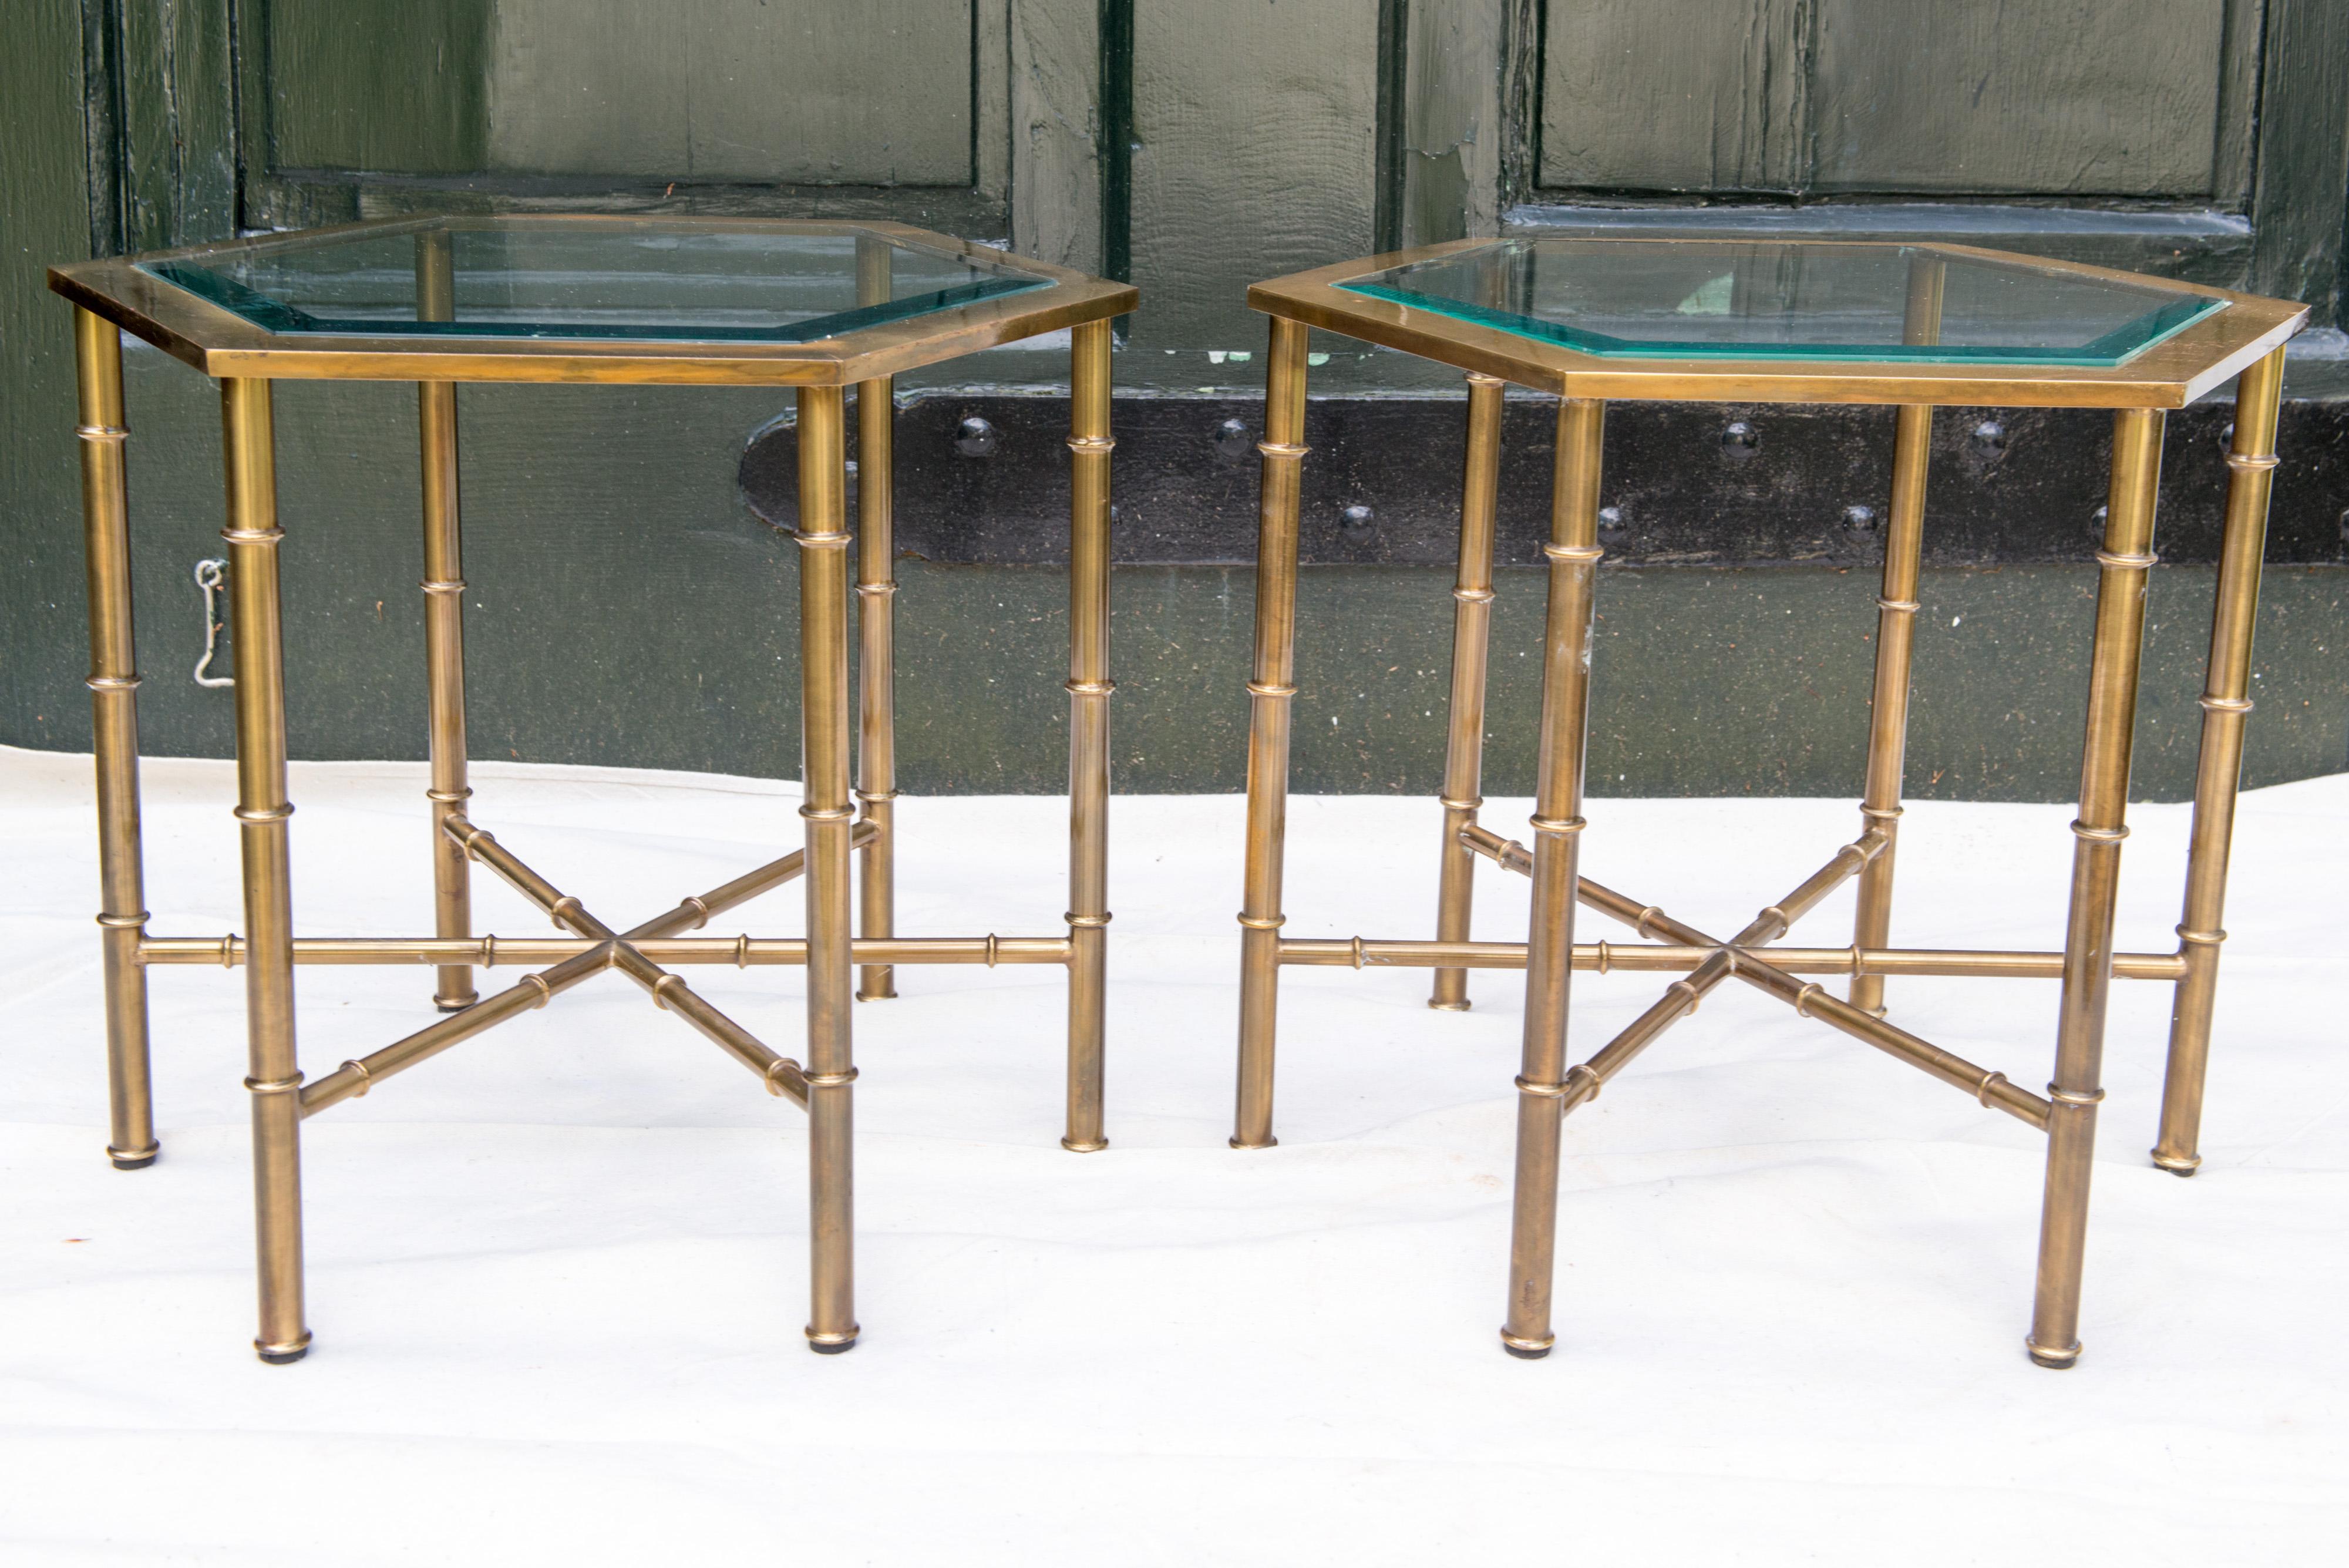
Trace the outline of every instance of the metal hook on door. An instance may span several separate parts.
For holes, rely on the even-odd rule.
[[[220,612],[220,599],[225,589],[228,562],[219,559],[207,559],[197,562],[192,574],[203,597],[204,639],[202,654],[193,669],[193,681],[202,688],[232,688],[235,683],[233,675],[212,675],[208,672],[218,649],[219,635],[228,628]]]

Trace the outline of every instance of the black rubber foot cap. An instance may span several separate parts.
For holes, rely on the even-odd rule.
[[[1537,1360],[1546,1358],[1551,1352],[1551,1347],[1523,1347],[1504,1342],[1502,1346],[1507,1354],[1516,1358],[1526,1360]]]
[[[2174,1176],[2182,1179],[2190,1179],[2198,1173],[2199,1167],[2160,1167]]]
[[[111,1164],[117,1170],[133,1170],[144,1168],[154,1164],[160,1157],[160,1150],[141,1157],[130,1158],[110,1156]]]
[[[451,1014],[464,1011],[472,1006],[478,999],[458,1002],[435,1000],[435,1010],[443,1014]]]
[[[2078,1361],[2078,1355],[2075,1351],[2072,1355],[2062,1357],[2051,1357],[2035,1351],[2029,1351],[2029,1358],[2035,1366],[2053,1370],[2066,1370],[2075,1367]]]
[[[308,1354],[309,1346],[305,1345],[288,1351],[257,1351],[258,1358],[264,1363],[274,1366],[291,1365],[302,1359]]]
[[[854,1349],[857,1342],[852,1339],[846,1341],[825,1343],[809,1341],[809,1347],[814,1354],[829,1355],[839,1355]]]

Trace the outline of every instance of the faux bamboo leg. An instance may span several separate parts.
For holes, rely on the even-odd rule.
[[[1105,1038],[1106,837],[1110,782],[1109,702],[1115,685],[1109,678],[1110,431],[1111,325],[1105,321],[1079,325],[1072,333],[1071,491],[1070,738],[1070,906],[1066,916],[1071,944],[1065,1148],[1084,1153],[1107,1147],[1103,1110]]]
[[[1910,671],[1919,593],[1923,515],[1933,409],[1917,404],[1898,409],[1891,498],[1886,540],[1861,831],[1880,830],[1888,843],[1858,874],[1854,942],[1864,949],[1888,947],[1910,691]],[[1855,975],[1848,995],[1852,1004],[1880,1017],[1884,1011],[1882,975]]]
[[[1247,781],[1247,817],[1244,884],[1237,1097],[1234,1148],[1273,1147],[1272,1115],[1281,894],[1294,661],[1299,516],[1305,411],[1307,328],[1299,322],[1276,317],[1270,319],[1265,440],[1258,444],[1261,464],[1258,548]]]
[[[807,951],[806,992],[812,1257],[809,1345],[819,1353],[834,1354],[852,1348],[859,1334],[854,1309],[853,1120],[851,861],[854,815],[850,789],[846,615],[849,535],[844,528],[843,395],[837,387],[808,387],[799,390],[801,631]]]
[[[135,656],[124,451],[125,423],[119,332],[111,323],[78,307],[75,315],[78,379],[78,437],[82,467],[93,725],[99,844],[101,954],[106,1012],[109,1115],[109,1155],[116,1168],[135,1169],[152,1164],[160,1152],[152,1118],[147,988],[138,950],[145,931]]]
[[[450,814],[463,810],[468,798],[463,629],[456,385],[450,381],[418,383],[421,462],[426,650],[429,708],[429,808],[435,886],[436,935],[458,940],[471,936],[470,866],[461,847],[441,829]],[[451,237],[446,231],[429,231],[418,235],[416,266],[419,320],[447,320],[454,317]],[[444,1013],[460,1011],[479,1000],[470,965],[439,968],[434,1002]]]
[[[877,832],[859,852],[859,933],[867,940],[894,938],[895,842],[894,624],[894,379],[885,377],[858,384],[857,592],[859,657],[858,799],[863,819],[874,825]],[[868,306],[893,298],[893,246],[885,241],[858,238],[858,302]],[[894,965],[867,965],[859,971],[858,1000],[895,999]]]
[[[2251,659],[2272,472],[2283,358],[2280,348],[2239,379],[2223,545],[2202,705],[2204,714],[2183,915],[2178,929],[2186,971],[2175,992],[2159,1133],[2152,1156],[2155,1165],[2190,1177],[2200,1163],[2199,1137],[2220,947],[2226,879],[2250,698]]]
[[[1495,378],[1472,372],[1468,377],[1467,433],[1455,589],[1455,615],[1447,756],[1443,793],[1444,833],[1441,854],[1437,938],[1444,942],[1470,940],[1475,855],[1462,838],[1481,808],[1481,769],[1486,691],[1500,426],[1504,383]],[[1469,1007],[1465,969],[1435,970],[1430,1005],[1435,1009],[1464,1011]]]
[[[311,1342],[305,1322],[300,1194],[298,1072],[295,1024],[285,759],[286,755],[274,476],[270,381],[233,378],[222,381],[232,623],[236,649],[235,724],[243,893],[247,925],[245,976],[256,1211],[260,1331],[254,1345],[263,1361],[279,1364],[299,1360]]]
[[[2033,1318],[2026,1347],[2033,1362],[2054,1369],[2073,1366],[2080,1353],[2077,1328],[2086,1217],[2106,1015],[2113,968],[2112,939],[2131,750],[2164,420],[2159,410],[2129,410],[2116,413],[2105,546],[2098,556],[2101,566],[2069,916],[2067,923],[2054,1076],[2051,1083],[2048,1157]]]
[[[1526,1359],[1547,1355],[1554,1344],[1551,1314],[1568,1012],[1578,869],[1595,576],[1600,551],[1597,535],[1604,404],[1596,400],[1563,400],[1558,417],[1551,543],[1545,546],[1550,567],[1536,813],[1530,820],[1536,835],[1519,1098],[1507,1314],[1500,1336],[1508,1353]]]

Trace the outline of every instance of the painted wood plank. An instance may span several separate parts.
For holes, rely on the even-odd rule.
[[[487,124],[486,69],[492,0],[274,0],[261,10],[262,57],[247,59],[246,91],[262,95],[266,122],[263,147],[246,147],[247,166],[455,172],[482,168]]]
[[[1094,273],[1102,268],[1099,0],[1009,0],[1009,95],[1011,134],[1011,244],[1015,252]]]

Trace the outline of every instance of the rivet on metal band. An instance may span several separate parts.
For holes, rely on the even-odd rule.
[[[2176,928],[2176,933],[2182,942],[2192,945],[2218,946],[2227,941],[2228,934],[2223,929],[2212,931],[2193,930],[2181,924]]]
[[[94,676],[88,678],[84,683],[91,691],[99,692],[113,691],[135,691],[142,685],[141,677],[132,676]]]
[[[1257,449],[1261,455],[1268,458],[1301,459],[1310,449],[1303,444],[1293,445],[1266,441],[1257,442]]]
[[[1256,929],[1277,930],[1285,925],[1285,916],[1254,917],[1243,913],[1235,918],[1243,927]]]
[[[1285,699],[1294,696],[1298,689],[1294,686],[1258,681],[1252,680],[1246,683],[1246,690],[1254,695],[1269,698]]]
[[[2092,842],[2106,843],[2117,843],[2129,836],[2129,830],[2126,826],[2107,828],[2091,826],[2075,819],[2071,825],[2071,831],[2076,837]]]
[[[247,1090],[256,1095],[285,1094],[297,1092],[305,1079],[298,1071],[289,1077],[279,1079],[258,1079],[248,1076],[243,1080]]]
[[[1586,819],[1578,815],[1562,818],[1554,818],[1537,815],[1528,818],[1529,826],[1538,833],[1562,836],[1578,834],[1587,826]]]
[[[2158,556],[2149,552],[2139,554],[2119,554],[2098,550],[2095,556],[2100,565],[2106,567],[2120,569],[2147,569],[2158,563]]]
[[[372,1076],[363,1061],[350,1060],[342,1064],[342,1070],[354,1072],[359,1076],[359,1085],[349,1097],[364,1097],[372,1086]]]
[[[1562,545],[1546,542],[1541,547],[1545,556],[1554,561],[1569,563],[1588,561],[1595,562],[1602,558],[1605,554],[1604,548],[1597,545]]]
[[[2199,707],[2211,711],[2249,713],[2256,704],[2251,699],[2217,697],[2206,695],[2198,700]]]
[[[106,425],[77,424],[76,434],[83,440],[97,441],[121,441],[127,439],[129,432],[126,428]]]
[[[853,1066],[837,1073],[802,1073],[809,1088],[846,1087],[858,1077],[858,1070]]]
[[[2240,454],[2230,451],[2226,454],[2225,461],[2230,467],[2244,470],[2271,470],[2279,465],[2281,458],[2271,454],[2263,455]]]
[[[1073,452],[1107,454],[1113,450],[1116,443],[1113,438],[1103,436],[1085,436],[1072,435],[1067,438],[1067,445]]]
[[[2054,1103],[2084,1107],[2092,1107],[2102,1102],[2106,1096],[2106,1091],[2100,1087],[2087,1091],[2065,1090],[2052,1083],[2047,1087],[2048,1097]]]
[[[830,808],[803,805],[798,809],[798,815],[805,820],[823,822],[848,822],[853,820],[855,815],[854,808],[846,806]]]
[[[1073,912],[1064,913],[1064,922],[1071,927],[1085,928],[1102,928],[1108,925],[1112,918],[1110,913],[1104,912],[1095,915],[1080,915]]]
[[[1116,689],[1116,684],[1112,680],[1090,682],[1073,680],[1063,682],[1064,690],[1075,695],[1105,697],[1112,694]]]
[[[1990,1096],[1992,1085],[2009,1082],[2002,1073],[1994,1071],[1987,1074],[1977,1085],[1977,1101],[1985,1108],[1991,1108]]]
[[[232,815],[238,821],[248,824],[262,825],[285,821],[292,815],[295,808],[288,804],[272,807],[250,808],[240,806],[233,808]]]

